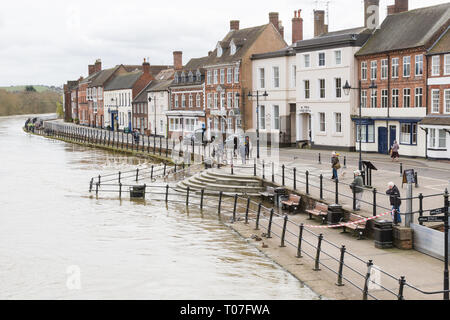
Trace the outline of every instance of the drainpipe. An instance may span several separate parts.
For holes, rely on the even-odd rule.
[[[390,139],[391,141],[389,123],[390,113],[391,93],[390,85],[391,83],[391,57],[389,53],[388,55],[388,88],[387,86],[388,94],[387,113],[387,117],[386,124],[388,133],[388,137],[387,141],[388,145],[388,151],[390,148]]]

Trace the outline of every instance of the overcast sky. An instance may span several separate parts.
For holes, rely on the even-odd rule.
[[[231,0],[223,1],[201,0],[167,0],[163,1],[141,0],[79,0],[75,1],[35,0],[2,1],[0,16],[0,86],[32,84],[43,84],[60,86],[65,82],[87,74],[87,65],[93,63],[98,58],[102,59],[104,69],[119,64],[141,64],[144,57],[149,57],[151,64],[172,64],[174,50],[182,50],[184,64],[191,58],[205,56],[229,30],[229,20],[239,19],[242,28],[260,25],[268,23],[268,13],[272,11],[278,12],[285,28],[285,40],[291,45],[291,20],[294,15],[294,10],[301,9],[304,22],[304,39],[311,38],[313,34],[313,9],[326,9],[326,1],[300,0],[265,0],[253,1]],[[329,5],[329,30],[334,31],[363,25],[363,0],[330,0]],[[410,9],[449,2],[444,0],[410,0]],[[381,20],[386,16],[386,6],[395,0],[380,0]]]

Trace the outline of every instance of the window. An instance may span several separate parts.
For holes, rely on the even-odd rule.
[[[411,89],[407,88],[403,89],[403,108],[407,108],[411,107],[411,103],[410,105],[411,100],[410,95],[411,97]]]
[[[273,129],[275,130],[279,130],[280,128],[280,120],[279,111],[279,107],[278,105],[274,105],[273,108]]]
[[[319,59],[317,60],[319,60],[318,63],[319,66],[325,66],[325,53],[319,53],[318,56]]]
[[[232,108],[233,107],[232,100],[233,94],[232,92],[228,92],[227,95],[227,106],[228,108]]]
[[[239,68],[237,68],[239,67],[235,68],[234,75],[234,81],[235,83],[239,83]]]
[[[361,79],[363,80],[367,80],[367,62],[361,62]]]
[[[223,92],[220,94],[221,98],[220,103],[220,107],[221,109],[225,107],[226,97],[226,96],[225,92]]]
[[[433,90],[432,91],[432,108],[431,112],[434,113],[439,113],[440,95],[440,90],[435,90],[437,89]]]
[[[266,126],[265,125],[265,107],[266,106],[262,105],[260,106],[259,107],[259,114],[260,128],[264,130]]]
[[[207,84],[210,84],[208,85],[212,84],[212,77],[211,70],[208,70],[207,73]]]
[[[178,95],[175,94],[174,97],[174,107],[177,108],[179,107],[179,104]]]
[[[450,113],[450,89],[446,89],[444,92],[444,110],[445,113]]]
[[[435,148],[436,146],[436,129],[430,129],[429,132],[429,147],[431,148]]]
[[[186,99],[185,94],[182,94],[182,108],[186,108]]]
[[[386,89],[382,89],[381,92],[382,96],[381,97],[382,100],[380,101],[382,102],[381,107],[383,108],[387,108],[388,106],[388,90]]]
[[[264,68],[260,68],[259,71],[259,87],[262,89],[266,88],[265,87],[265,70]]]
[[[342,114],[340,113],[334,113],[335,127],[335,133],[342,133]]]
[[[214,70],[214,84],[217,84],[218,82],[218,70]]]
[[[230,133],[234,132],[233,131],[233,118],[229,117],[228,119],[227,117],[227,131]]]
[[[218,107],[218,93],[214,93],[214,109],[217,109]]]
[[[305,68],[309,68],[310,66],[310,56],[309,54],[305,54],[304,57],[304,66]]]
[[[304,90],[305,98],[305,99],[309,99],[310,97],[310,81],[308,80],[304,80],[304,86],[305,92]]]
[[[230,47],[230,54],[233,55],[235,54],[237,49],[235,44],[234,41],[232,41]]]
[[[225,69],[221,69],[220,72],[220,84],[224,84],[225,82]]]
[[[193,106],[193,95],[191,94],[189,94],[189,108],[192,108]]]
[[[392,78],[398,78],[399,76],[399,58],[393,58],[392,61]]]
[[[291,88],[295,88],[296,86],[296,74],[297,72],[296,65],[292,65],[291,68]]]
[[[208,93],[207,96],[207,104],[208,108],[212,108],[213,103],[212,98],[212,93]]]
[[[326,133],[326,122],[325,113],[321,112],[319,114],[319,128],[320,132],[324,133],[325,131]]]
[[[280,79],[279,71],[279,67],[273,67],[273,87],[275,88],[279,88],[280,84],[280,82],[279,77]]]
[[[394,108],[398,108],[399,106],[399,89],[393,89],[392,92],[392,107]]]
[[[232,68],[228,68],[227,71],[227,82],[228,84],[232,83],[233,77],[233,72]]]
[[[372,91],[371,100],[371,108],[377,108],[377,91],[375,90]]]
[[[415,123],[402,123],[401,126],[400,139],[400,143],[405,144],[417,144],[417,124]]]
[[[342,53],[339,49],[338,51],[335,51],[335,61],[336,65],[341,65],[342,61]]]
[[[201,94],[197,93],[196,96],[196,107],[199,108],[201,107]]]
[[[447,132],[444,130],[439,130],[439,142],[438,147],[441,148],[446,148],[446,138]]]
[[[416,55],[415,58],[415,75],[418,76],[422,76],[423,74],[423,55]]]
[[[440,56],[433,56],[432,59],[432,76],[439,76],[440,74]]]
[[[367,90],[361,90],[361,106],[362,108],[366,108],[367,106]]]
[[[377,61],[371,61],[371,80],[376,80],[377,78]]]
[[[325,79],[319,79],[319,94],[320,98],[325,98],[326,96]]]
[[[444,57],[444,65],[445,63],[444,70],[444,75],[450,75],[450,54],[446,54]]]
[[[381,79],[387,79],[388,77],[388,59],[385,59],[381,60]]]
[[[403,58],[403,77],[408,77],[410,76],[411,68],[411,57],[409,56],[407,56]]]
[[[342,82],[341,78],[336,78],[335,80],[336,94],[336,98],[341,98],[342,96]]]
[[[235,94],[234,106],[237,110],[239,107],[239,98],[240,98],[238,93]]]
[[[189,79],[189,83],[190,81],[192,83],[194,80],[192,71],[191,73],[190,71],[188,75]]]
[[[416,88],[415,91],[415,107],[423,107],[423,88]]]

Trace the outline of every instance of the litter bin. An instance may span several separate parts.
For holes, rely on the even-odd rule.
[[[145,185],[141,186],[134,186],[130,188],[130,198],[134,199],[138,199],[140,198],[145,199],[145,195],[146,187]]]
[[[213,164],[213,161],[211,159],[207,159],[206,161],[205,159],[204,166],[205,164],[205,169],[209,169],[212,168]]]
[[[380,249],[393,248],[393,223],[389,221],[385,220],[380,220],[382,221],[376,221],[374,225],[374,229],[375,247]]]
[[[343,215],[343,210],[341,205],[335,204],[333,204],[328,206],[328,225],[334,225],[338,224],[342,221]]]
[[[278,207],[279,209],[281,206],[281,202],[288,199],[288,193],[286,189],[281,187],[274,189],[275,196],[274,199],[274,205]]]

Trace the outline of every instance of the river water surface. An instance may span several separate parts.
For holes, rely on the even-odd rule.
[[[128,201],[94,199],[88,196],[88,183],[91,176],[135,168],[144,161],[26,134],[21,129],[26,116],[0,118],[0,299],[292,299],[318,299],[317,295],[287,272],[275,264],[220,222],[214,216],[195,212],[188,214],[182,208],[157,202],[142,204]]]

